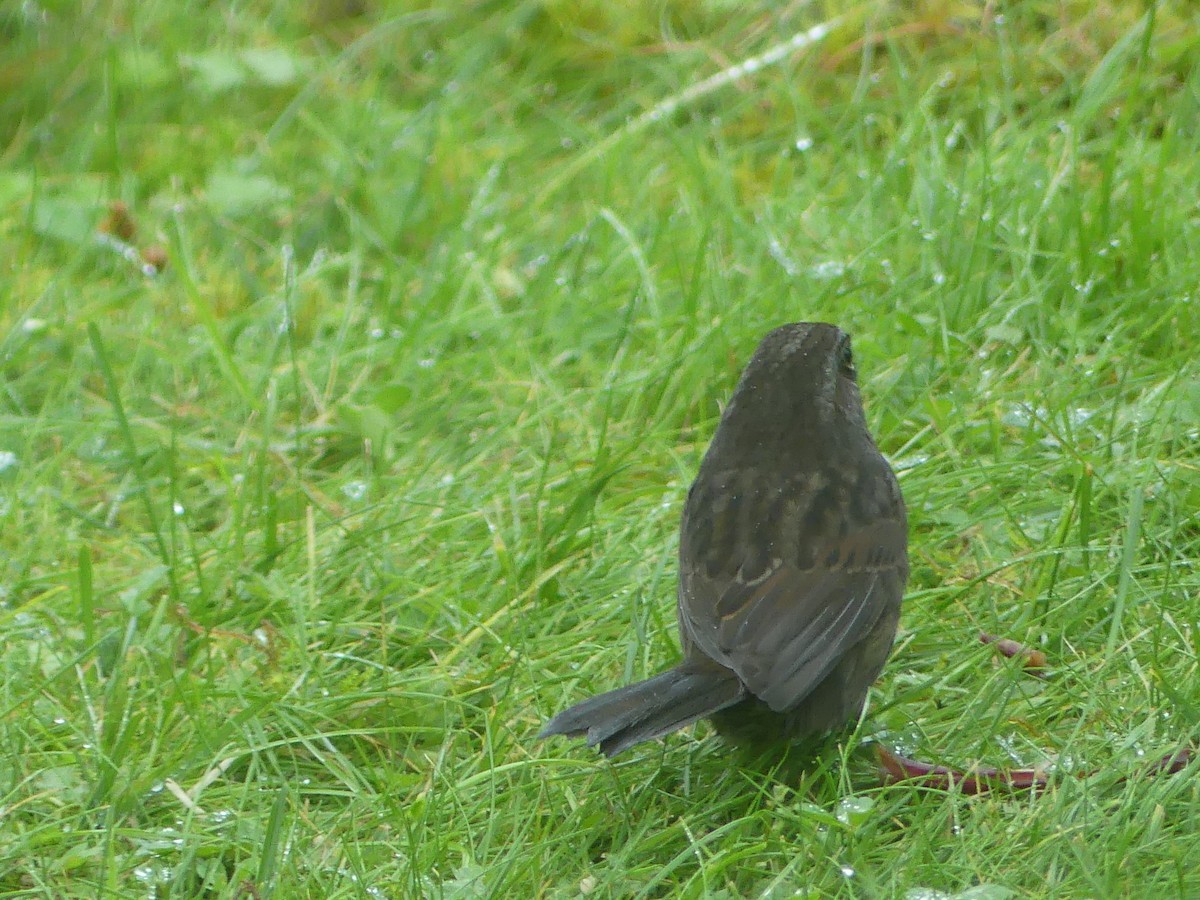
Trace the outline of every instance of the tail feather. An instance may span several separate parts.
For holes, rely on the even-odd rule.
[[[554,717],[539,734],[540,738],[556,735],[586,735],[588,746],[598,746],[601,752],[610,757],[637,744],[669,733],[737,703],[746,697],[745,687],[732,671],[721,669],[693,669],[684,665],[637,683],[585,700]]]

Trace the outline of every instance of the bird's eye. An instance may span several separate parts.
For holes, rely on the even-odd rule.
[[[839,366],[843,374],[849,377],[853,377],[856,375],[850,339],[848,336],[843,338],[838,348],[839,358]]]

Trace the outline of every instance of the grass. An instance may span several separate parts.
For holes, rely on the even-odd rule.
[[[0,10],[0,897],[363,897],[1200,897],[1200,791],[1194,773],[1138,778],[1147,761],[1197,738],[1200,631],[1199,301],[1200,41],[1190,6],[1061,0],[831,4],[469,2],[438,7],[364,2],[181,4],[12,4]],[[666,667],[676,658],[673,557],[680,503],[741,365],[770,326],[799,319],[834,320],[852,332],[872,428],[899,470],[910,510],[912,573],[899,642],[860,729],[811,752],[735,755],[703,725],[609,763],[566,741],[534,742],[541,722],[572,701]],[[977,797],[880,783],[866,744],[880,734],[893,746],[957,765],[1058,765],[1045,794]],[[824,21],[832,27],[815,45],[701,93],[693,86]],[[975,641],[981,629],[1042,647],[1053,675],[1035,680]]]

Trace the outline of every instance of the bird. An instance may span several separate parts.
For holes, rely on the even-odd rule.
[[[908,571],[906,509],[896,475],[870,435],[860,394],[849,335],[833,324],[803,322],[781,325],[763,336],[727,402],[682,509],[679,539],[677,609],[683,661],[649,679],[584,700],[551,718],[538,737],[578,736],[609,757],[707,718],[727,737],[735,740],[794,739],[842,729],[862,715],[868,690],[880,674],[894,643]]]

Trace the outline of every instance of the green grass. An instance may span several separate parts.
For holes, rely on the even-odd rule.
[[[0,6],[0,897],[50,897],[1200,897],[1198,765],[1172,777],[1136,778],[1148,761],[1199,737],[1200,343],[1200,29],[1190,5],[1052,0],[838,4],[467,2],[420,9],[373,0],[303,4],[47,3]],[[677,654],[673,604],[677,515],[723,402],[760,335],[781,321],[834,320],[853,333],[871,426],[898,468],[910,511],[912,575],[899,641],[860,729],[816,753],[736,755],[703,725],[608,763],[569,741],[535,742],[542,721],[572,701],[671,665]],[[1059,764],[1045,794],[976,797],[879,782],[867,743],[879,731],[891,745],[959,766]],[[702,93],[688,88],[842,13],[813,47]],[[1037,680],[975,641],[982,629],[1042,647],[1054,672]],[[169,264],[154,278],[100,233],[114,201],[130,208],[133,252],[165,253]]]

